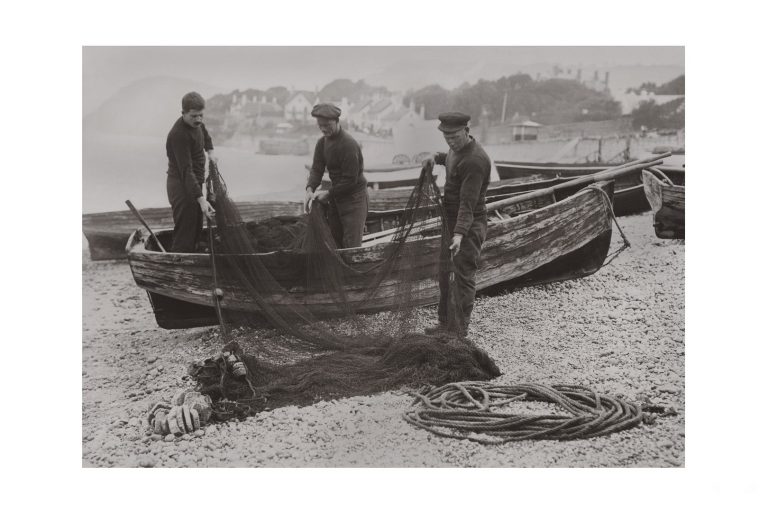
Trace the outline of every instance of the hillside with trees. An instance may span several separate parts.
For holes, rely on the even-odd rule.
[[[620,105],[608,93],[592,89],[576,80],[562,79],[549,79],[536,81],[526,74],[517,74],[504,77],[494,81],[480,80],[475,85],[463,84],[454,90],[449,91],[437,85],[431,85],[405,95],[406,104],[413,98],[416,104],[424,104],[426,118],[435,119],[440,112],[456,110],[465,112],[478,121],[485,109],[492,125],[501,122],[504,107],[504,96],[507,96],[505,119],[509,119],[516,113],[527,116],[541,124],[553,124],[583,121],[593,121],[617,118],[621,115]]]
[[[656,85],[656,83],[650,82],[645,82],[640,86],[636,88],[629,88],[626,92],[633,93],[638,93],[645,91],[648,93],[653,93],[657,95],[685,95],[685,75],[682,75],[674,79],[661,85]]]
[[[652,83],[645,83],[632,92],[646,91],[658,95],[682,95],[684,96],[664,103],[658,103],[652,99],[641,103],[631,114],[634,128],[639,129],[643,127],[650,130],[681,129],[685,127],[685,77],[682,75],[670,81],[658,86]]]
[[[323,87],[318,93],[319,97],[326,101],[339,101],[345,98],[353,105],[377,93],[386,95],[390,94],[386,87],[368,85],[365,81],[361,80],[354,82],[348,79],[336,79]]]

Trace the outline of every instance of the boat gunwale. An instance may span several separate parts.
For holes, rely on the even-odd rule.
[[[643,169],[643,178],[647,174],[651,180],[655,180],[652,182],[658,182],[658,185],[663,189],[680,191],[684,191],[685,187],[684,185],[669,184],[660,179],[658,175],[651,169]]]
[[[146,246],[150,236],[138,227],[131,235],[126,246],[129,261],[133,256],[161,255],[165,257],[210,258],[210,253],[177,253],[148,250]],[[501,219],[488,215],[489,224],[500,225],[521,219],[536,212],[544,211],[564,202],[574,200],[579,196],[584,195],[590,190],[594,190],[594,185],[606,184],[613,180],[602,181],[588,185],[569,196],[542,207],[534,209],[506,219]],[[382,250],[388,243],[384,241],[361,247],[336,249],[336,254],[363,254]],[[218,254],[219,257],[250,257],[257,256],[262,257],[280,254],[298,254],[292,250],[277,250],[261,253]],[[421,243],[430,242],[439,239],[442,235],[435,235],[410,241],[406,243]],[[171,228],[155,230],[156,235],[174,230]],[[140,239],[135,238],[140,234],[145,235],[143,244]],[[601,185],[599,190],[604,190],[605,185]],[[404,210],[389,210],[393,212]]]

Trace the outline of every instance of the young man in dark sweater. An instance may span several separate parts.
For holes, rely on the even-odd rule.
[[[485,240],[487,229],[487,214],[485,204],[485,195],[490,180],[491,160],[482,148],[469,133],[468,123],[471,116],[458,112],[450,112],[437,116],[441,122],[439,126],[450,149],[448,153],[437,153],[434,157],[434,163],[446,166],[446,179],[443,204],[445,210],[448,231],[451,235],[450,243],[443,242],[439,278],[440,296],[437,325],[426,329],[427,334],[449,329],[454,330],[461,336],[466,337],[474,302],[476,281],[475,276],[480,260],[481,247]],[[451,265],[454,273],[455,290],[451,294],[450,277]],[[448,308],[452,301],[454,308]]]
[[[182,115],[174,124],[167,136],[166,151],[168,158],[167,185],[167,195],[171,206],[174,223],[173,242],[170,252],[192,253],[196,250],[202,229],[203,215],[211,219],[215,212],[203,193],[205,174],[206,152],[211,159],[215,161],[212,141],[202,121],[205,102],[201,95],[195,92],[189,92],[182,99]]]
[[[318,141],[315,148],[312,167],[306,186],[305,211],[309,210],[314,200],[328,205],[328,222],[337,245],[342,248],[359,247],[362,243],[362,238],[368,207],[367,182],[363,174],[363,158],[360,146],[354,138],[341,128],[339,121],[341,110],[331,103],[317,104],[312,110],[311,115],[317,119],[317,124],[323,135]],[[318,190],[324,173],[327,168],[331,183],[329,190]]]

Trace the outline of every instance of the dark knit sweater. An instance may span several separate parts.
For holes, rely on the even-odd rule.
[[[180,117],[174,124],[168,134],[166,144],[166,151],[168,158],[168,175],[175,177],[182,183],[188,195],[194,199],[202,196],[202,187],[205,177],[205,166],[206,160],[205,151],[213,150],[212,140],[203,123],[198,127],[190,126]]]
[[[367,182],[363,173],[363,157],[360,146],[355,139],[341,128],[338,133],[330,137],[321,137],[317,142],[314,153],[312,168],[310,172],[306,187],[314,190],[320,185],[324,173],[327,168],[331,183],[329,191],[331,197],[339,198],[366,188]]]
[[[444,206],[449,219],[456,218],[455,234],[466,235],[475,217],[486,215],[485,198],[486,191],[490,180],[491,160],[479,144],[470,136],[470,141],[458,153],[451,150],[447,153],[437,153],[434,163],[446,166],[446,181],[444,189]]]

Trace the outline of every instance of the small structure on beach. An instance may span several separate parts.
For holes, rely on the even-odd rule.
[[[542,125],[531,120],[526,116],[521,116],[516,114],[510,122],[508,126],[510,126],[512,131],[512,140],[515,141],[538,140],[539,129]]]

